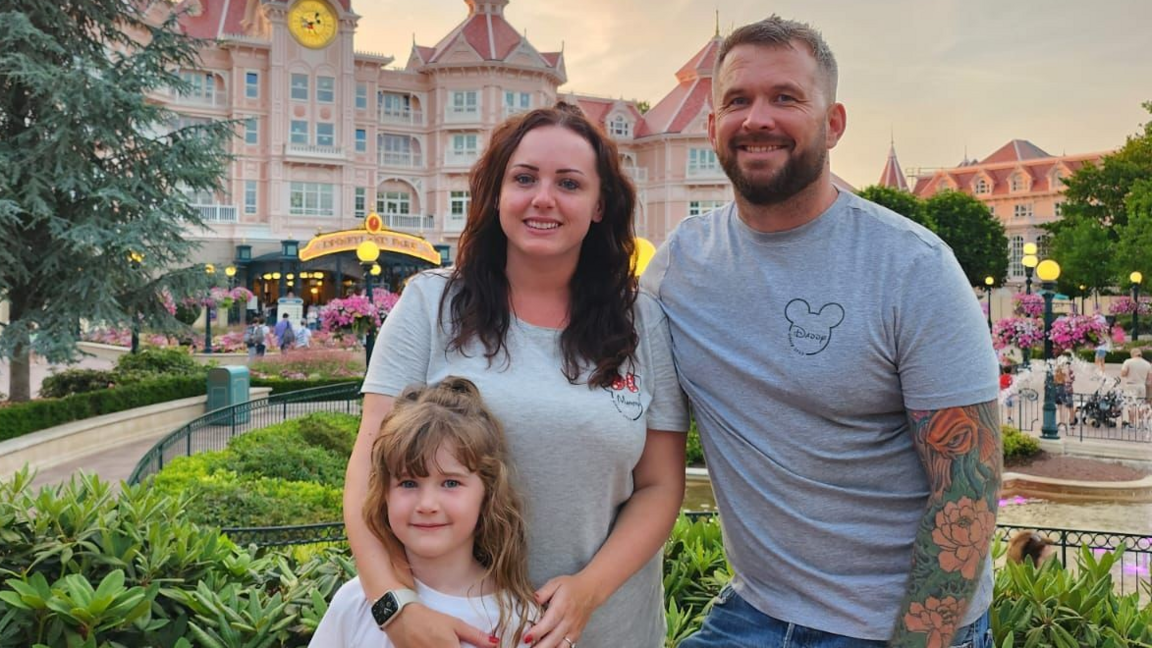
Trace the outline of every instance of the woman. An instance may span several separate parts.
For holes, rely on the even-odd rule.
[[[363,420],[347,473],[344,506],[349,538],[368,600],[375,600],[411,581],[391,563],[360,517],[373,442],[394,398],[409,382],[432,382],[457,374],[474,382],[505,427],[518,489],[526,500],[529,541],[529,576],[547,612],[532,629],[528,641],[544,648],[601,647],[659,648],[665,634],[659,553],[683,500],[686,407],[673,370],[667,324],[655,300],[638,293],[632,272],[634,188],[620,169],[615,145],[575,109],[562,104],[513,118],[494,131],[488,148],[471,172],[469,220],[461,236],[456,268],[415,276],[383,326],[366,379]],[[398,648],[455,647],[462,641],[480,646],[496,645],[487,628],[476,629],[414,603],[403,608],[384,630]]]

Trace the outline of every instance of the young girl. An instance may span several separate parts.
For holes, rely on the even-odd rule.
[[[533,591],[527,576],[526,534],[519,498],[511,488],[504,434],[498,421],[485,407],[473,382],[450,376],[436,385],[406,388],[384,421],[372,451],[372,470],[363,513],[366,524],[387,549],[396,574],[411,574],[416,591],[374,603],[367,600],[358,577],[340,587],[309,645],[314,648],[393,647],[377,622],[387,623],[407,602],[417,602],[493,633],[488,647],[522,645],[534,611]]]

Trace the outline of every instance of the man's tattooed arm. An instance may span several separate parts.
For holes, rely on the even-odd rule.
[[[929,411],[908,411],[913,441],[927,474],[930,491],[928,502],[914,542],[911,575],[890,646],[902,648],[948,648],[975,591],[989,552],[994,531],[1002,467],[1002,456],[997,403],[993,401],[982,404]]]

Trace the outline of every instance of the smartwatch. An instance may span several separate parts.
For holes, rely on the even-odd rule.
[[[396,589],[388,591],[371,606],[371,612],[376,623],[379,627],[384,628],[397,616],[404,606],[419,601],[417,593],[411,589]]]

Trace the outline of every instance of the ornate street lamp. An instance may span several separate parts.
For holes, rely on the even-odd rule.
[[[1026,279],[1025,284],[1025,294],[1031,294],[1032,279],[1033,273],[1038,264],[1039,260],[1035,253],[1036,247],[1034,243],[1029,243],[1024,246],[1025,253],[1020,262],[1024,267]],[[1031,248],[1031,252],[1027,251]]]
[[[227,277],[229,291],[235,288],[235,276],[237,272],[237,267],[230,265],[225,268],[225,274]],[[233,303],[233,307],[229,309],[228,322],[230,325],[236,319],[240,319],[243,324],[243,318],[239,316],[237,318],[233,318],[233,311],[243,314],[246,310],[247,305],[245,303],[242,307],[234,302]]]
[[[373,240],[365,240],[358,245],[356,251],[357,257],[363,267],[366,292],[370,306],[375,309],[372,292],[372,276],[380,274],[380,268],[377,262],[380,252],[379,246]],[[375,331],[370,327],[365,337],[366,366],[370,363],[375,339]]]
[[[1050,336],[1052,321],[1052,303],[1056,287],[1056,282],[1060,274],[1060,266],[1055,260],[1047,259],[1037,264],[1037,276],[1041,281],[1042,293],[1044,300],[1044,358],[1046,366],[1045,384],[1042,431],[1041,437],[1045,439],[1059,439],[1059,433],[1056,423],[1055,389],[1052,363],[1052,341]]]
[[[134,310],[132,314],[131,337],[131,343],[130,354],[137,354],[139,351],[139,313]],[[133,270],[138,270],[142,265],[144,258],[144,254],[133,251],[128,254],[130,266]]]
[[[1080,283],[1079,290],[1081,294],[1081,304],[1080,315],[1086,315],[1085,307],[1086,289],[1086,285]]]
[[[213,312],[211,298],[211,287],[209,285],[207,299],[205,302],[205,310],[206,314],[205,323],[205,338],[204,353],[208,354],[212,354],[211,339],[211,323]],[[215,268],[213,264],[205,264],[205,273],[211,278],[215,273]]]
[[[1143,279],[1142,272],[1135,271],[1130,274],[1130,280],[1132,283],[1132,297],[1134,310],[1132,322],[1133,326],[1133,342],[1139,339],[1138,317],[1139,305],[1139,288]]]
[[[987,315],[987,321],[990,331],[992,327],[991,302],[991,296],[995,279],[991,276],[986,276],[984,280],[985,286],[984,290],[986,294],[988,310]]]

